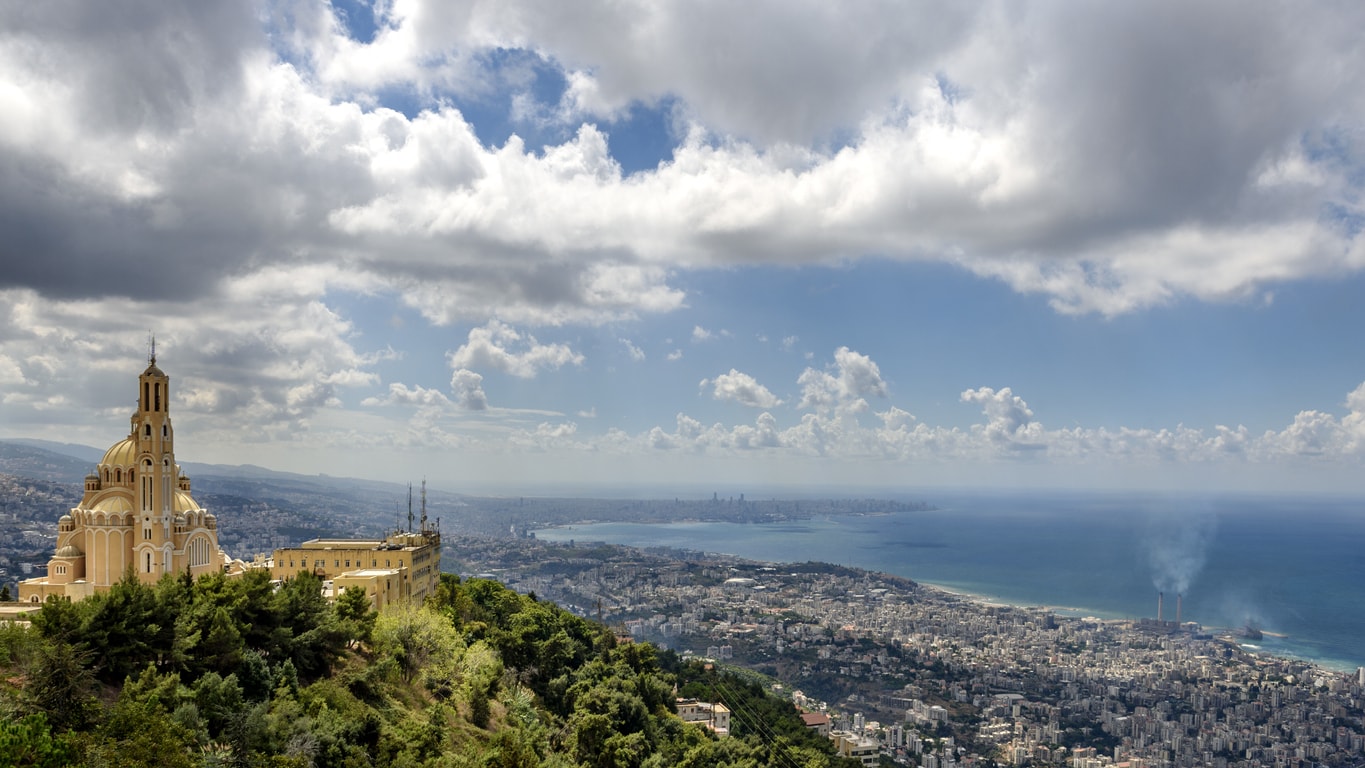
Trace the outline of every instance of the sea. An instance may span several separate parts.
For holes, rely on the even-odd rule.
[[[1045,606],[1060,614],[1116,619],[1156,617],[1160,592],[1164,619],[1191,621],[1214,633],[1235,632],[1251,624],[1264,631],[1261,640],[1238,640],[1249,651],[1309,660],[1329,669],[1351,671],[1365,665],[1365,499],[1318,496],[1258,496],[1036,492],[938,491],[899,499],[926,502],[934,509],[820,517],[772,523],[681,522],[662,524],[607,522],[548,528],[534,532],[540,540],[610,543],[641,547],[663,546],[777,562],[821,561],[894,574],[989,601],[1022,606]]]

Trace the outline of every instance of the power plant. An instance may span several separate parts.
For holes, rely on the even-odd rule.
[[[1158,591],[1156,618],[1141,618],[1136,624],[1137,628],[1148,631],[1164,633],[1173,633],[1183,631],[1198,632],[1198,626],[1193,624],[1189,627],[1183,626],[1183,597],[1182,593],[1177,593],[1175,617],[1173,621],[1165,619],[1164,610],[1164,591]]]

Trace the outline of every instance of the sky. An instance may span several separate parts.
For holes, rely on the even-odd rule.
[[[1365,493],[1365,104],[1364,5],[1351,2],[809,2],[432,0],[120,1],[0,4],[0,435],[107,446],[126,436],[151,333],[172,388],[178,459],[409,482],[422,476],[439,489],[514,493],[559,488],[910,490],[933,486]]]

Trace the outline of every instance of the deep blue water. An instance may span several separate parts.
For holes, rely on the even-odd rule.
[[[773,524],[703,523],[650,524],[606,523],[537,531],[541,539],[609,542],[637,546],[670,546],[771,561],[822,561],[887,572],[1019,605],[1040,605],[1111,618],[1156,616],[1158,590],[1165,590],[1165,619],[1175,619],[1176,593],[1183,593],[1183,619],[1211,627],[1242,627],[1249,619],[1284,639],[1268,635],[1256,645],[1268,652],[1310,659],[1343,670],[1365,665],[1365,500],[1319,497],[1258,497],[1036,493],[1002,494],[936,492],[917,497],[938,509],[858,517],[840,516]]]

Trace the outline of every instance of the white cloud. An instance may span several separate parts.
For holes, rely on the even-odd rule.
[[[617,339],[625,348],[631,359],[637,362],[643,361],[647,358],[644,351],[630,340],[625,338]]]
[[[444,394],[437,390],[425,388],[419,385],[411,388],[401,382],[390,383],[388,395],[382,398],[376,397],[367,398],[361,402],[365,406],[386,405],[411,405],[442,408],[451,405],[450,401]]]
[[[52,398],[79,392],[80,402],[109,413],[116,431],[126,427],[125,403],[139,362],[144,359],[147,329],[155,331],[160,364],[171,375],[177,418],[190,422],[205,440],[229,444],[298,439],[318,416],[344,408],[346,394],[379,384],[373,366],[394,356],[389,349],[369,352],[356,347],[353,325],[316,298],[330,279],[325,271],[279,271],[277,282],[248,276],[228,282],[219,293],[186,303],[159,303],[116,298],[68,301],[46,298],[26,289],[0,290],[0,318],[4,318],[3,348],[32,385],[9,389],[5,399],[5,420],[11,428],[53,424]],[[98,445],[107,439],[109,423],[91,423],[82,415],[77,428],[90,431],[90,440]]]
[[[456,400],[462,408],[473,411],[483,411],[488,409],[488,399],[482,387],[483,375],[461,367],[453,372],[450,385],[456,396]]]
[[[729,401],[756,408],[774,408],[783,402],[763,385],[758,382],[751,376],[732,368],[729,373],[719,375],[713,380],[703,379],[700,383],[701,388],[712,387],[712,395],[716,400]]]
[[[1216,426],[1207,431],[1178,426],[1169,429],[1085,428],[1046,430],[1024,400],[1010,390],[985,387],[963,391],[961,401],[981,407],[984,420],[965,429],[927,425],[896,406],[875,415],[877,423],[862,424],[862,413],[845,408],[804,413],[796,423],[784,426],[766,410],[753,424],[703,426],[698,420],[680,413],[673,432],[656,426],[637,438],[641,447],[686,451],[719,456],[760,451],[787,457],[820,457],[836,466],[870,459],[942,466],[981,466],[992,461],[1024,462],[1038,473],[1080,467],[1108,467],[1136,471],[1195,465],[1223,468],[1275,466],[1352,465],[1365,457],[1365,392],[1364,384],[1347,397],[1349,412],[1341,418],[1317,411],[1300,412],[1284,429],[1256,435],[1244,427]]]
[[[567,346],[560,344],[541,344],[532,336],[520,333],[511,327],[494,319],[484,326],[471,329],[466,343],[448,356],[451,366],[456,369],[482,368],[495,370],[522,378],[534,378],[542,369],[557,369],[567,364],[582,365],[584,357]]]
[[[247,6],[160,5],[139,14],[89,4],[0,13],[7,43],[0,50],[0,223],[16,247],[46,258],[10,261],[5,284],[73,293],[185,298],[272,263],[341,265],[394,291],[436,324],[495,317],[525,325],[598,323],[679,309],[687,297],[670,283],[676,271],[739,264],[837,263],[866,256],[944,261],[1050,299],[1061,312],[1119,314],[1189,296],[1206,301],[1258,296],[1275,283],[1365,270],[1365,237],[1346,223],[1361,215],[1356,180],[1365,161],[1354,127],[1365,123],[1364,65],[1351,32],[1365,23],[1365,10],[1347,5],[1238,9],[1171,3],[1154,8],[1101,5],[1070,13],[1040,2],[916,13],[861,1],[834,12],[818,2],[733,8],[721,3],[576,4],[573,13],[513,1],[461,7],[417,0],[379,6],[380,31],[368,45],[349,39],[327,3],[305,0],[259,19]],[[570,85],[547,119],[567,121],[564,140],[530,147],[517,137],[491,148],[449,98],[527,91],[528,64],[558,70]],[[668,162],[625,177],[601,128],[632,105],[647,106],[672,101],[686,126]],[[410,116],[381,106],[396,91],[429,108]],[[153,34],[132,24],[154,18]]]
[[[840,265],[868,257],[946,263],[1050,301],[1058,312],[1112,316],[1179,301],[1259,301],[1297,279],[1358,275],[1365,267],[1359,180],[1365,172],[1365,58],[1357,54],[1365,6],[1338,4],[1223,6],[1190,3],[1058,5],[1031,1],[908,12],[879,2],[750,4],[703,2],[528,4],[524,0],[378,3],[379,31],[371,44],[348,39],[331,3],[309,0],[274,5],[126,2],[0,4],[0,371],[6,427],[43,429],[83,408],[122,429],[126,369],[147,329],[158,331],[182,411],[211,445],[334,440],[488,447],[448,425],[346,425],[382,416],[348,410],[349,400],[487,408],[479,371],[526,377],[586,361],[566,343],[542,344],[525,330],[622,323],[687,307],[695,273],[741,266]],[[1365,447],[1365,385],[1348,395],[1344,414],[1314,403],[1279,428],[1047,429],[1009,389],[977,388],[959,396],[985,413],[981,423],[957,430],[922,423],[892,404],[874,414],[866,401],[890,396],[878,367],[867,357],[841,347],[832,365],[800,375],[799,423],[782,424],[782,411],[751,424],[702,426],[683,416],[658,437],[678,448],[894,458],[998,457],[1154,461],[1357,461]],[[453,354],[451,392],[381,383],[376,368],[395,354],[354,326],[342,296],[377,298],[435,325],[479,325]],[[668,112],[664,162],[627,175],[610,149],[622,115],[656,107]],[[510,98],[520,134],[494,146],[455,102],[497,109]],[[525,428],[526,445],[623,449],[644,437],[555,434],[563,427]],[[543,104],[532,93],[536,67],[569,83]],[[694,343],[729,335],[695,325]]]
[[[996,391],[988,387],[982,387],[975,390],[965,390],[960,397],[962,402],[981,405],[988,422],[973,428],[995,444],[1017,447],[1041,447],[1042,426],[1033,420],[1033,412],[1022,398],[1014,395],[1009,387]]]
[[[20,367],[12,358],[7,355],[0,354],[0,386],[17,386],[26,384],[27,382]]]
[[[887,391],[878,366],[867,356],[841,346],[835,352],[834,373],[807,368],[797,380],[802,389],[802,398],[797,408],[827,409],[836,406],[866,407],[863,398],[869,396],[886,397]]]

